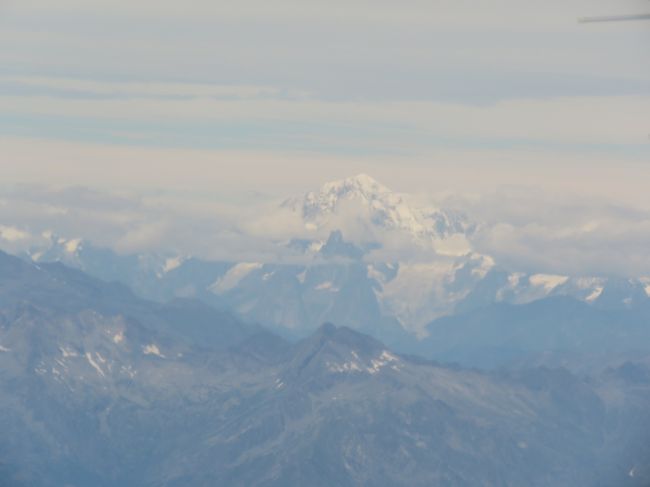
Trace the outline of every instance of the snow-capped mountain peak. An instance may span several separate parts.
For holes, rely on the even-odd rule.
[[[352,194],[364,196],[367,199],[375,199],[380,195],[388,195],[392,193],[391,190],[373,178],[366,174],[358,174],[358,175],[344,179],[325,183],[321,188],[318,196],[327,196],[336,198]],[[308,193],[312,195],[315,193]]]
[[[446,249],[452,248],[441,244],[443,240],[455,237],[454,252],[463,255],[471,250],[465,240],[462,246],[457,242],[459,235],[463,241],[464,236],[472,227],[464,216],[458,212],[434,208],[421,208],[410,205],[407,196],[393,191],[365,173],[353,177],[326,183],[317,191],[308,192],[302,197],[286,200],[283,206],[299,214],[307,230],[320,230],[324,233],[342,229],[348,237],[346,230],[362,228],[380,242],[385,231],[402,233],[408,240],[423,248]]]
[[[316,220],[337,211],[342,203],[346,201],[356,201],[366,206],[378,206],[383,203],[399,204],[401,199],[386,187],[366,174],[359,175],[341,180],[326,183],[316,192],[309,192],[301,199],[303,215],[306,219]]]
[[[43,261],[58,261],[75,266],[80,266],[80,256],[87,243],[82,238],[64,238],[49,230],[41,233],[41,239],[26,252],[34,262]]]

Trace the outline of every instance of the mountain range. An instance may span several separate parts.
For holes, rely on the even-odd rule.
[[[477,361],[464,361],[477,350],[473,346],[452,351],[434,346],[437,328],[452,321],[471,330],[474,313],[486,309],[515,310],[506,314],[510,324],[525,310],[535,310],[534,302],[563,296],[582,303],[580,315],[559,332],[571,334],[598,315],[598,321],[614,324],[631,321],[643,322],[649,302],[650,280],[644,277],[626,279],[598,276],[569,276],[527,273],[504,268],[490,256],[477,253],[472,247],[472,237],[481,224],[456,210],[419,206],[407,195],[397,194],[365,174],[323,185],[320,189],[279,203],[275,211],[299,221],[295,235],[273,243],[286,256],[274,262],[213,261],[171,252],[122,255],[77,236],[63,237],[46,231],[41,243],[19,255],[34,263],[60,262],[108,282],[119,282],[131,288],[139,297],[163,303],[176,299],[197,299],[216,309],[231,312],[245,322],[259,323],[285,337],[298,338],[311,334],[324,322],[331,322],[376,336],[399,350],[476,365]],[[494,349],[513,347],[505,340],[494,344]],[[273,212],[265,218],[272,223]]]
[[[648,354],[586,375],[544,366],[521,366],[486,372],[443,364],[395,352],[378,340],[350,328],[324,324],[304,338],[291,342],[195,300],[180,299],[164,304],[139,298],[123,285],[104,282],[58,263],[36,264],[0,252],[0,422],[3,433],[0,443],[0,484],[10,486],[279,486],[521,486],[645,486],[650,482],[650,363]]]

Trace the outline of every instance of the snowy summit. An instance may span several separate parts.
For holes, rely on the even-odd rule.
[[[405,196],[393,191],[365,173],[345,179],[326,183],[316,192],[309,192],[302,197],[289,199],[282,205],[300,214],[307,229],[332,231],[342,228],[361,228],[368,231],[376,237],[381,236],[385,231],[402,233],[410,241],[421,247],[441,249],[440,242],[453,236],[465,236],[473,227],[464,216],[457,212],[436,208],[419,208],[411,206]],[[462,246],[461,253],[469,252],[469,246]]]

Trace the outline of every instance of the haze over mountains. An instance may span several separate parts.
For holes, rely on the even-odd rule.
[[[614,0],[383,1],[215,0],[0,0],[0,449],[0,487],[650,487],[650,181],[648,23],[627,22],[580,23],[580,17],[634,15],[636,7]],[[646,13],[649,0],[635,0]]]
[[[123,286],[104,282],[58,264],[33,264],[0,252],[0,422],[4,433],[0,442],[0,484],[11,486],[211,486],[428,486],[432,485],[645,486],[650,480],[650,449],[646,448],[650,424],[650,366],[647,359],[628,361],[585,377],[558,368],[520,367],[495,373],[471,371],[397,354],[375,339],[348,328],[324,325],[294,344],[194,301],[180,300],[165,305],[138,298]]]
[[[30,229],[4,226],[2,231],[4,246],[35,262],[59,261],[107,281],[123,282],[142,297],[162,302],[178,297],[197,298],[218,308],[231,310],[244,320],[259,323],[293,336],[304,336],[328,321],[370,333],[406,350],[411,350],[410,341],[431,336],[431,322],[442,317],[467,313],[498,303],[521,305],[556,296],[568,296],[599,310],[622,312],[647,309],[650,280],[642,275],[632,279],[601,276],[563,275],[524,272],[503,266],[494,258],[474,250],[473,240],[484,224],[457,210],[419,206],[407,195],[397,194],[365,174],[325,184],[320,190],[286,200],[257,217],[268,226],[278,225],[288,228],[290,233],[271,241],[277,257],[263,261],[205,260],[167,250],[124,255],[92,244],[81,235],[58,236],[50,228],[35,239],[25,238]],[[25,249],[11,245],[22,241],[31,242]]]
[[[502,267],[495,259],[474,250],[472,240],[483,224],[456,210],[417,207],[365,175],[325,185],[320,191],[282,201],[270,211],[278,221],[300,222],[292,236],[272,242],[281,252],[275,261],[208,260],[172,252],[147,252],[123,255],[78,236],[69,239],[49,231],[30,241],[41,243],[0,256],[0,424],[6,433],[0,443],[0,484],[11,486],[265,486],[523,486],[646,486],[650,481],[650,307],[646,280],[524,273]],[[21,228],[2,226],[5,242],[21,242]]]

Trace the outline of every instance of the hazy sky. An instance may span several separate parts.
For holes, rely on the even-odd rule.
[[[643,0],[555,0],[522,2],[518,0],[318,1],[261,0],[230,2],[207,0],[170,1],[0,0],[0,178],[5,182],[202,190],[219,192],[260,191],[278,194],[365,171],[403,191],[480,191],[506,184],[537,185],[566,192],[585,191],[650,206],[645,186],[650,177],[650,22],[578,25],[578,16],[650,11],[650,3]]]
[[[286,196],[317,188],[323,182],[365,172],[397,191],[436,194],[437,201],[466,210],[473,219],[486,224],[473,245],[511,268],[560,273],[650,275],[650,115],[650,21],[579,25],[578,16],[650,12],[647,0],[522,0],[330,1],[255,0],[232,2],[208,0],[168,1],[0,0],[0,236],[7,242],[25,243],[15,231],[54,228],[68,237],[83,236],[125,252],[167,247],[196,254],[236,258],[270,258],[275,250],[260,240],[260,227],[282,234],[282,223],[274,220],[261,227],[256,204],[271,196]]]

